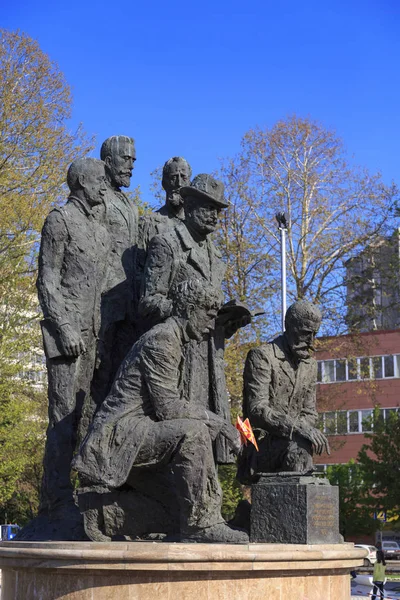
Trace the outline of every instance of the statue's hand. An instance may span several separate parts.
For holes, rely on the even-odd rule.
[[[301,435],[310,441],[313,445],[315,449],[316,454],[321,455],[324,451],[330,456],[330,450],[329,443],[325,435],[321,431],[313,427],[305,428],[300,431]]]
[[[220,434],[226,438],[232,451],[236,455],[238,455],[241,448],[240,435],[237,429],[229,422],[211,411],[205,410],[195,406],[189,408],[187,417],[203,420],[209,430],[212,441]]]
[[[276,411],[270,411],[265,421],[264,427],[261,424],[261,428],[285,438],[290,438],[294,430],[296,432],[295,421],[286,414]]]
[[[87,351],[83,340],[81,336],[68,324],[63,324],[59,329],[60,337],[60,341],[63,352],[65,356],[73,357],[77,357]]]
[[[225,421],[219,416],[210,411],[204,409],[195,405],[188,404],[186,410],[185,414],[185,418],[195,419],[203,421],[208,428],[210,436],[213,441],[221,431],[225,425]],[[175,418],[182,418],[181,414]]]
[[[234,426],[229,423],[225,423],[221,430],[221,434],[227,439],[231,450],[236,457],[239,453],[241,448],[241,441],[239,432]]]

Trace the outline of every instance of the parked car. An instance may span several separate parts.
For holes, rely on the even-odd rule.
[[[391,560],[389,559],[394,559],[399,560],[400,558],[400,548],[398,543],[393,541],[382,541],[382,549],[385,555],[385,558]]]
[[[360,548],[364,549],[368,551],[368,555],[367,556],[364,560],[364,566],[369,566],[375,564],[375,563],[377,559],[376,555],[377,549],[375,546],[362,544],[355,544],[355,548]]]

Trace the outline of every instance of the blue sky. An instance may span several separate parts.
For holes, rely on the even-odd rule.
[[[257,125],[268,127],[289,114],[311,117],[336,130],[356,162],[374,171],[381,170],[386,182],[398,179],[400,124],[400,34],[400,3],[396,0],[289,0],[285,2],[221,0],[110,2],[88,0],[61,2],[42,0],[8,0],[2,8],[2,28],[21,30],[38,40],[42,49],[58,64],[72,88],[74,100],[72,125],[82,122],[87,132],[97,137],[96,156],[103,140],[111,134],[129,134],[136,139],[137,158],[132,185],[141,184],[145,199],[150,199],[149,172],[173,155],[184,155],[192,165],[194,174],[218,168],[218,158],[234,154],[239,148],[241,137],[248,129]]]

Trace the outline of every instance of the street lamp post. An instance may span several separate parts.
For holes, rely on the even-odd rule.
[[[281,313],[282,323],[282,332],[286,331],[285,330],[286,298],[286,242],[287,224],[286,217],[284,212],[278,212],[276,215],[276,219],[278,223],[278,228],[280,232],[281,242],[281,307],[282,315]]]

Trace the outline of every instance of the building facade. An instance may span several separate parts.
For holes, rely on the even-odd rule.
[[[399,410],[400,402],[400,329],[395,330],[386,330],[324,338],[319,339],[319,347],[316,357],[318,365],[317,403],[321,428],[329,438],[331,446],[331,456],[325,454],[314,458],[319,470],[324,470],[326,465],[347,463],[351,459],[356,459],[361,446],[365,443],[365,433],[371,430],[371,418],[374,407],[379,406],[381,419],[386,419],[390,412]]]
[[[395,329],[400,327],[400,228],[397,228],[390,237],[382,237],[366,247],[363,251],[346,263],[347,306],[347,314],[346,319],[350,330],[365,332],[381,329]]]

